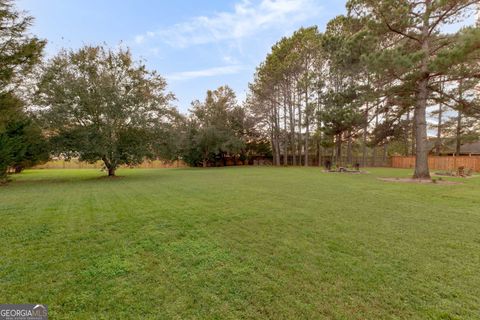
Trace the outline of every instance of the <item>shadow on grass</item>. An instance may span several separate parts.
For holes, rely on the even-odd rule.
[[[12,187],[21,185],[36,186],[40,187],[46,184],[50,185],[59,184],[74,184],[109,183],[107,184],[140,181],[151,181],[159,179],[163,180],[167,179],[170,180],[174,178],[173,176],[159,170],[154,169],[150,171],[149,169],[139,169],[134,172],[124,171],[113,177],[101,172],[68,172],[64,175],[58,174],[47,176],[42,171],[37,177],[37,172],[27,172],[27,174],[22,174],[17,177],[15,177],[8,183],[3,186]]]

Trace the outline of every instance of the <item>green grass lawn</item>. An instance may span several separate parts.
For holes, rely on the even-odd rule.
[[[462,185],[423,185],[378,181],[377,177],[402,177],[410,175],[409,170],[373,169],[369,175],[325,174],[317,168],[250,168],[119,170],[120,178],[107,179],[98,170],[31,170],[14,177],[13,183],[0,188],[0,303],[43,303],[48,305],[51,319],[260,319],[480,319],[480,178],[465,179]]]

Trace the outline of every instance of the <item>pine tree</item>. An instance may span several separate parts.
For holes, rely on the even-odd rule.
[[[438,83],[446,78],[448,83],[462,79],[475,78],[479,73],[477,68],[464,68],[473,59],[478,58],[480,46],[480,30],[476,28],[465,28],[453,34],[446,34],[442,31],[445,26],[457,22],[474,13],[478,0],[453,0],[445,1],[423,0],[350,0],[348,4],[349,11],[352,15],[369,19],[365,29],[374,37],[380,40],[385,44],[383,48],[366,56],[366,60],[373,71],[379,74],[396,78],[392,84],[403,96],[411,98],[411,103],[408,107],[413,109],[414,113],[416,154],[416,162],[414,178],[424,179],[430,177],[427,158],[427,132],[426,111],[433,93],[440,91]]]

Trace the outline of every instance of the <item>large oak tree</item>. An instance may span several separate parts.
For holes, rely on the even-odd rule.
[[[103,161],[110,177],[121,164],[132,165],[142,162],[145,158],[153,155],[153,139],[156,125],[167,120],[172,111],[170,105],[173,95],[166,92],[166,81],[159,75],[146,69],[143,64],[135,62],[128,50],[120,49],[116,51],[99,46],[86,46],[76,51],[63,51],[46,63],[38,88],[37,101],[50,134],[56,151],[66,157],[77,157],[81,160],[90,162]]]

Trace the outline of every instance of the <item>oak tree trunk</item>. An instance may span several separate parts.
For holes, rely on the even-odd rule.
[[[102,159],[108,172],[108,176],[111,177],[115,176],[115,172],[117,168],[115,164],[106,157],[108,156],[103,156]]]

